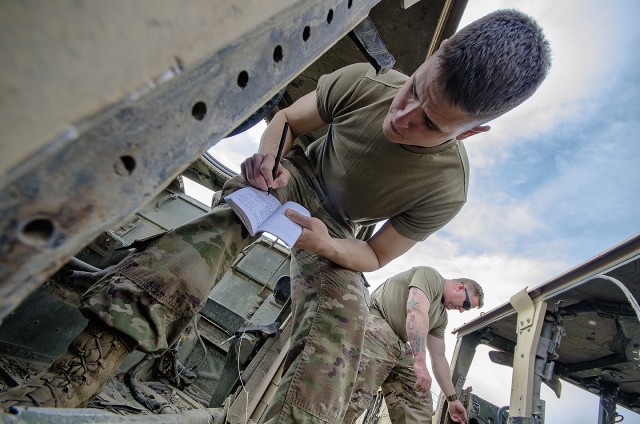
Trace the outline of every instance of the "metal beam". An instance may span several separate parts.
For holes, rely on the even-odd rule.
[[[476,352],[476,349],[480,339],[478,334],[472,334],[462,337],[458,337],[451,361],[451,372],[452,380],[456,394],[461,395],[467,375]],[[433,422],[439,424],[450,422],[447,407],[447,402],[444,393],[441,391],[439,395],[435,416]]]
[[[543,296],[544,300],[552,299],[561,293],[583,284],[585,279],[590,278],[597,274],[606,274],[619,267],[640,257],[640,232],[628,239],[567,271],[530,290],[528,295],[532,298]],[[514,313],[513,306],[508,302],[485,313],[481,316],[460,327],[453,330],[453,332],[463,335],[479,330],[496,322],[504,319]]]
[[[539,301],[534,303],[529,296],[526,288],[511,297],[510,302],[518,314],[517,344],[514,351],[513,371],[511,387],[511,396],[509,410],[509,423],[532,420],[537,413],[540,406],[539,399],[539,391],[535,389],[539,384],[536,379],[540,380],[535,373],[535,362],[537,349],[547,307],[546,302]]]
[[[131,96],[102,112],[74,124],[19,166],[12,168],[0,184],[0,320],[71,257],[101,232],[116,225],[149,201],[191,163],[232,130],[362,20],[379,0],[337,0],[323,1],[302,0],[275,16],[265,17],[261,25],[246,28],[244,36],[226,44],[201,63],[184,70],[140,97]]]

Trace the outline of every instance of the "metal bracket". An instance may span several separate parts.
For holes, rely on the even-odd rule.
[[[535,418],[531,417],[513,417],[509,416],[508,420],[508,424],[539,424],[538,422]]]
[[[527,286],[525,288],[511,297],[510,302],[518,314],[517,330],[520,334],[524,330],[532,326],[535,312],[535,306],[527,291]]]
[[[349,37],[353,40],[360,50],[375,69],[377,74],[383,74],[392,69],[395,63],[395,58],[390,54],[385,45],[372,20],[368,17],[361,22],[349,33]]]

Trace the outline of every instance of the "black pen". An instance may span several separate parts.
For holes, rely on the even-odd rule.
[[[287,138],[288,130],[289,125],[287,121],[285,121],[283,130],[275,160],[275,164],[272,171],[272,178],[275,179],[277,174],[278,166],[280,162],[282,154],[283,149]],[[271,189],[273,188],[269,187],[267,193],[270,194]]]

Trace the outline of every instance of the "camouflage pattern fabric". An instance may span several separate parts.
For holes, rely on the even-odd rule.
[[[294,249],[292,264],[292,302],[294,325],[291,338],[291,346],[285,361],[283,378],[262,422],[289,422],[303,423],[322,422],[337,423],[342,422],[354,385],[361,353],[364,329],[368,314],[366,289],[360,274],[337,266],[328,260],[301,250]]]
[[[431,423],[433,412],[432,398],[430,393],[425,393],[420,391],[415,388],[415,376],[413,370],[413,357],[407,348],[407,353],[401,357],[382,387],[385,400],[391,421],[395,424],[414,423]]]
[[[227,205],[222,203],[211,212],[166,234],[145,250],[129,256],[109,275],[92,287],[81,299],[81,309],[87,317],[96,317],[137,341],[139,349],[149,353],[160,353],[172,345],[192,318],[205,303],[209,292],[229,268],[240,251],[254,240]],[[342,268],[323,258],[305,251],[292,249],[291,267],[293,326],[291,347],[286,358],[287,370],[263,420],[267,422],[342,422],[356,377],[368,311],[367,301],[368,293],[361,274]],[[293,174],[288,186],[274,191],[280,201],[292,200],[304,205],[314,217],[321,219],[334,237],[353,238],[353,229],[333,218],[315,181],[311,167],[299,151],[292,151],[283,164]],[[242,176],[231,178],[224,186],[222,197],[246,185]]]
[[[210,213],[194,220],[166,234],[145,250],[128,256],[107,276],[90,288],[80,299],[80,309],[86,317],[93,315],[137,341],[139,350],[159,355],[176,341],[193,316],[202,308],[212,288],[228,269],[239,252],[253,240],[239,222],[234,212],[225,204],[217,207]],[[242,187],[234,182],[230,186],[236,189]]]
[[[430,423],[432,415],[432,399],[430,393],[423,393],[413,387],[416,381],[413,369],[414,360],[408,345],[403,343],[375,308],[372,308],[367,324],[361,359],[356,383],[344,422],[349,423],[354,422],[368,407],[378,388],[382,388],[390,419],[393,424],[416,423]]]

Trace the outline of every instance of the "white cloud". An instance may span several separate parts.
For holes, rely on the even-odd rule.
[[[526,287],[532,288],[539,285],[568,268],[568,264],[561,260],[556,260],[511,254],[486,253],[474,254],[461,254],[461,246],[452,240],[434,235],[426,242],[418,244],[406,254],[398,258],[382,269],[365,275],[373,290],[391,276],[415,266],[426,265],[434,267],[446,278],[467,277],[477,280],[483,287],[485,291],[485,306],[482,311],[487,311],[507,302],[512,295]],[[458,319],[458,314],[450,314],[451,329],[462,324],[477,315],[475,311],[460,315],[461,319]]]
[[[510,198],[504,193],[478,193],[470,198],[467,204],[455,219],[445,227],[448,238],[455,240],[462,245],[468,246],[465,250],[473,249],[478,251],[507,252],[517,247],[518,241],[525,237],[535,234],[544,229],[544,224],[537,215],[533,213],[528,202]]]
[[[553,50],[553,63],[548,77],[537,92],[519,107],[491,123],[492,129],[489,133],[476,136],[467,142],[475,148],[474,167],[480,168],[489,167],[506,154],[503,150],[523,139],[530,139],[553,131],[567,120],[572,121],[594,109],[593,96],[610,89],[611,75],[615,74],[621,58],[629,53],[617,42],[601,34],[615,34],[614,22],[619,23],[620,5],[604,8],[601,3],[594,0],[576,2],[544,0],[533,2],[495,1],[469,2],[462,25],[498,8],[516,8],[535,17],[545,31]]]
[[[266,123],[262,121],[242,133],[223,139],[219,141],[207,151],[228,168],[240,174],[240,164],[248,157],[252,155],[257,151],[262,133],[266,127]]]

